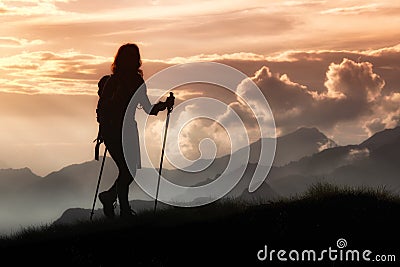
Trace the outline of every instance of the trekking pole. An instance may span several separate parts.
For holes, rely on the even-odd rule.
[[[94,210],[96,202],[99,189],[101,179],[104,167],[107,152],[107,148],[106,146],[104,153],[103,158],[99,175],[97,186],[95,194],[92,208],[90,216],[90,217],[91,222],[94,214]]]
[[[156,195],[154,207],[154,213],[156,213],[156,211],[158,199],[159,190],[161,173],[162,171],[163,161],[165,149],[166,140],[167,136],[168,125],[169,125],[170,114],[172,111],[172,107],[168,109],[166,121],[164,135],[162,150],[162,152],[160,162],[158,177],[157,187],[156,191]],[[171,92],[170,91],[170,96],[173,97],[173,93]]]

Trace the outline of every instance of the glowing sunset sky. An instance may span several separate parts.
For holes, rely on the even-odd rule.
[[[270,102],[272,110],[277,112],[276,119],[279,133],[283,134],[303,126],[316,127],[341,144],[358,143],[374,132],[397,125],[400,118],[400,1],[234,1],[188,1],[72,0],[14,1],[0,1],[0,102],[0,119],[2,126],[0,137],[0,167],[29,167],[39,174],[45,174],[69,164],[92,159],[93,154],[91,141],[97,133],[94,109],[96,104],[97,80],[108,73],[112,58],[120,45],[127,42],[139,43],[143,58],[145,78],[168,65],[184,62],[208,60],[222,62],[235,67],[252,77]]]

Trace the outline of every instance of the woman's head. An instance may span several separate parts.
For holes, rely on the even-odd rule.
[[[138,73],[143,76],[143,72],[140,68],[142,63],[141,62],[140,54],[138,46],[136,44],[128,43],[121,46],[118,50],[115,56],[114,61],[111,66],[112,74],[133,74]]]

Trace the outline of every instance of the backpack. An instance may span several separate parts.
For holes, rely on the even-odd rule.
[[[99,161],[99,150],[100,146],[104,141],[104,140],[101,133],[101,124],[106,120],[107,114],[107,109],[104,105],[105,100],[103,95],[105,86],[109,80],[112,76],[113,75],[107,75],[102,77],[98,83],[98,90],[97,95],[98,93],[99,98],[96,110],[96,116],[98,124],[99,124],[97,138],[92,142],[96,142],[95,149],[95,160]]]
[[[104,76],[99,80],[98,85],[98,91],[97,93],[99,97],[101,97],[103,90],[107,82],[112,75],[106,75]]]

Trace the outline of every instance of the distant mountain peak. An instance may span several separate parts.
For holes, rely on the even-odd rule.
[[[301,127],[295,131],[284,136],[278,137],[277,142],[277,149],[274,164],[277,166],[281,166],[293,161],[296,161],[303,157],[313,155],[311,154],[317,153],[327,148],[334,147],[338,145],[315,127]]]
[[[384,145],[392,143],[398,139],[400,138],[400,126],[390,129],[386,129],[382,131],[376,133],[366,140],[359,145],[362,147],[366,147],[369,149],[373,150],[378,148]]]
[[[26,168],[12,169],[14,168],[0,169],[0,195],[3,196],[6,194],[13,192],[19,188],[24,187],[30,184],[40,181],[41,177],[33,173],[29,168],[25,167]]]
[[[8,168],[0,169],[0,173],[4,173],[27,174],[37,176],[35,173],[33,173],[31,169],[27,167],[23,167],[25,168]]]
[[[293,132],[315,132],[322,133],[315,127],[301,127],[299,128],[295,131]]]
[[[298,135],[315,136],[320,136],[326,138],[325,134],[324,134],[315,127],[302,127],[300,128],[299,128],[293,132],[286,135],[287,136],[294,135]]]
[[[323,133],[318,129],[314,127],[302,127],[295,130],[295,131],[285,135],[278,137],[278,142],[280,141],[284,141],[285,142],[289,140],[299,142],[303,142],[304,141],[310,143],[325,143],[329,141],[329,142],[332,146],[336,146],[336,143],[332,140],[330,139]]]

